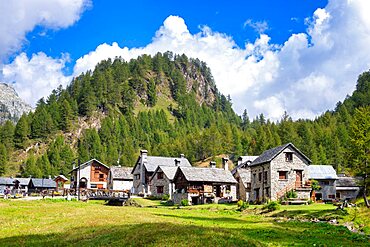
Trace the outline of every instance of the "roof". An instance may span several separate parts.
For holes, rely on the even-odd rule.
[[[250,169],[241,168],[237,168],[237,171],[244,186],[244,187],[248,187],[248,183],[251,183],[251,173]]]
[[[55,188],[56,186],[56,182],[51,179],[34,178],[32,178],[31,181],[34,186],[34,187],[45,188]]]
[[[57,176],[56,176],[54,180],[57,180],[55,179],[60,178],[64,180],[65,181],[66,181],[70,180],[63,175],[59,175]]]
[[[14,185],[13,180],[14,182],[14,178],[4,177],[0,177],[0,185]]]
[[[336,179],[338,178],[336,172],[333,167],[334,166],[328,165],[311,165],[307,167],[308,174],[308,178],[311,179]]]
[[[338,177],[338,179],[336,181],[336,186],[338,190],[338,187],[361,187],[361,183],[363,180],[363,178],[359,177]]]
[[[100,164],[101,165],[102,165],[108,169],[109,169],[109,166],[106,165],[98,160],[94,158],[80,165],[80,169],[85,167],[91,165],[92,162],[94,161]],[[78,169],[78,166],[76,167],[73,169],[72,169],[70,173],[73,171]]]
[[[259,157],[257,156],[239,156],[238,160],[238,164],[240,160],[241,161],[240,164],[239,164],[230,172],[234,175],[237,169],[243,168],[247,165],[249,165],[257,158]]]
[[[154,172],[157,168],[159,166],[175,166],[175,160],[179,160],[180,162],[181,163],[177,166],[191,167],[191,165],[187,158],[173,157],[169,157],[151,156],[147,156],[147,161],[144,165],[145,167],[148,172]],[[139,158],[133,170],[131,171],[133,172],[140,159]]]
[[[312,163],[311,160],[307,157],[291,143],[287,143],[287,144],[282,145],[265,151],[257,158],[252,162],[250,166],[252,166],[269,162],[271,161],[284,150],[288,147],[290,146],[292,148],[305,158],[310,163]]]
[[[3,185],[14,185],[14,181],[17,180],[20,182],[20,185],[25,186],[27,186],[29,184],[30,178],[16,178],[4,177],[0,177],[0,184]]]
[[[112,166],[110,169],[112,176],[113,179],[133,180],[133,175],[131,174],[132,170],[132,167],[126,167],[116,166]]]
[[[187,181],[196,182],[209,182],[230,183],[238,183],[232,175],[231,172],[223,169],[217,168],[209,168],[189,167],[179,167],[180,171],[181,170],[185,177]]]
[[[153,179],[155,174],[157,173],[160,168],[162,171],[166,176],[169,180],[173,180],[175,176],[176,172],[178,168],[178,166],[158,166],[150,180],[152,180]]]

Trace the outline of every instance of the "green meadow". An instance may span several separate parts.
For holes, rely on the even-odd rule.
[[[182,208],[161,206],[158,201],[151,201],[144,199],[135,199],[142,207],[123,206],[125,207],[106,206],[102,201],[76,202],[43,200],[37,201],[8,201],[0,200],[0,246],[70,246],[74,245],[83,246],[370,246],[370,239],[365,235],[351,232],[344,226],[312,221],[312,219],[319,220],[335,219],[341,224],[348,222],[368,234],[370,229],[369,210],[365,208],[341,210],[335,210],[335,206],[322,204],[314,204],[306,206],[282,206],[279,210],[271,212],[264,211],[261,206],[251,206],[243,212],[239,212],[236,205],[207,205],[191,206]]]

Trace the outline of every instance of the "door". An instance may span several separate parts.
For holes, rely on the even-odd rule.
[[[302,187],[302,171],[296,171],[296,187]]]

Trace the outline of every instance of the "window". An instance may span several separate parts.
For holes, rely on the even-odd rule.
[[[247,183],[247,188],[251,188],[251,183]]]
[[[264,171],[264,181],[267,182],[267,180],[268,172],[266,171]]]
[[[93,189],[97,188],[97,185],[96,184],[92,184],[89,186]]]
[[[268,198],[270,197],[269,191],[269,188],[265,188],[265,197],[269,197]]]
[[[328,198],[333,199],[335,199],[335,195],[333,194],[329,195],[328,194]]]
[[[157,179],[163,179],[163,172],[158,172],[157,175]]]
[[[136,174],[135,176],[134,174],[134,178],[138,180],[140,179],[140,174]]]
[[[163,186],[158,186],[156,187],[157,189],[157,193],[163,193]]]
[[[99,181],[104,181],[104,174],[99,174]]]
[[[258,179],[261,183],[262,179],[262,173],[261,171],[258,175]]]
[[[286,154],[285,152],[285,160],[288,162],[292,162],[293,160],[293,153],[291,153],[287,152]]]
[[[257,180],[256,179],[256,174],[253,174],[253,181]]]
[[[280,180],[284,180],[288,179],[287,175],[287,171],[281,171],[277,172],[279,173],[279,178]]]

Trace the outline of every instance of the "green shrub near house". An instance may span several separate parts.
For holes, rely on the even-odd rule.
[[[189,205],[189,200],[185,199],[183,199],[182,201],[181,199],[180,205],[183,206],[189,206],[190,204]]]
[[[270,202],[264,205],[263,208],[263,209],[267,209],[270,212],[275,211],[280,209],[280,204],[276,201],[270,201]]]

